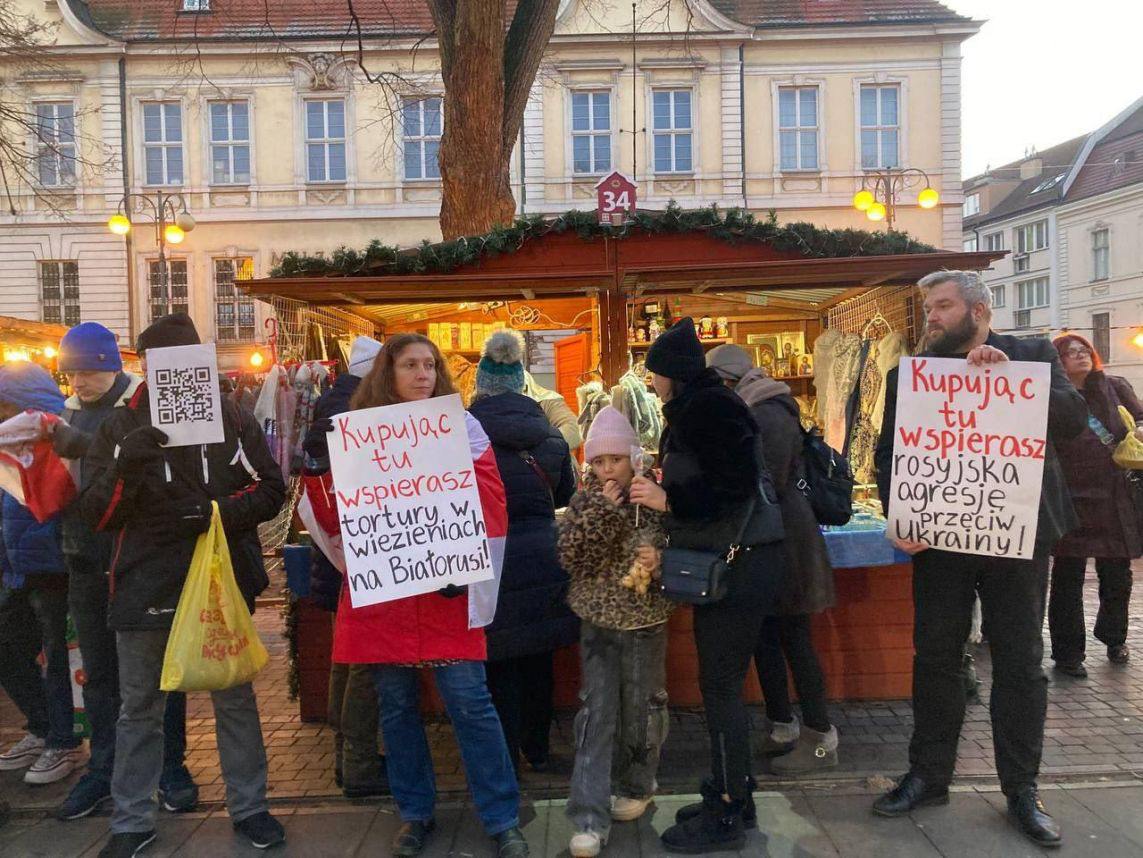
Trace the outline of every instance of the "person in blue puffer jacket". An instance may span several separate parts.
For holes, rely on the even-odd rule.
[[[83,762],[82,741],[74,733],[74,717],[67,642],[68,580],[61,546],[58,516],[41,523],[14,496],[0,491],[0,514],[3,530],[3,549],[0,553],[2,584],[0,591],[0,684],[27,718],[26,736],[0,755],[0,771],[28,769],[23,780],[30,784],[48,784],[65,778]],[[32,362],[7,362],[0,367],[0,422],[29,409],[58,415],[64,408],[64,397],[47,371]],[[36,659],[42,647],[47,663],[46,678],[42,678]]]

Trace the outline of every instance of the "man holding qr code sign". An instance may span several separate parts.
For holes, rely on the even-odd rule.
[[[111,786],[115,807],[111,822],[111,839],[101,856],[131,855],[155,838],[156,790],[163,760],[162,723],[164,696],[159,682],[170,628],[198,538],[210,526],[213,501],[218,503],[236,578],[249,609],[268,583],[256,526],[276,516],[284,501],[286,486],[254,416],[221,398],[216,365],[195,354],[201,341],[190,317],[180,313],[159,318],[138,337],[137,349],[150,372],[129,403],[102,424],[86,459],[93,476],[79,498],[83,515],[95,529],[116,532],[116,554],[111,570],[109,624],[117,633],[122,706],[117,728],[116,765]],[[212,692],[228,810],[236,829],[260,849],[284,841],[284,829],[268,812],[266,756],[252,683]]]

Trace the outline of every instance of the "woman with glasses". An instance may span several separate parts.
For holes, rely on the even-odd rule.
[[[1088,405],[1088,427],[1072,440],[1058,443],[1059,454],[1080,525],[1060,540],[1054,548],[1049,607],[1049,623],[1053,658],[1057,672],[1080,679],[1088,676],[1084,666],[1086,633],[1083,604],[1083,589],[1088,558],[1094,558],[1099,582],[1099,608],[1094,634],[1106,647],[1110,663],[1124,665],[1130,659],[1126,639],[1132,582],[1131,559],[1143,554],[1138,512],[1133,501],[1127,472],[1113,462],[1111,453],[1127,433],[1117,409],[1123,404],[1137,422],[1136,433],[1143,439],[1143,405],[1126,379],[1105,374],[1100,356],[1086,339],[1070,332],[1053,340],[1065,371]]]

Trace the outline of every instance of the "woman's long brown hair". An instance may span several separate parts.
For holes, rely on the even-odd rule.
[[[437,346],[426,336],[415,333],[406,333],[396,335],[386,340],[370,371],[365,375],[351,399],[351,410],[396,404],[402,401],[396,393],[394,364],[404,350],[412,345],[419,344],[427,345],[431,350],[436,366],[436,382],[433,390],[432,398],[457,393],[450,371]]]
[[[1069,332],[1058,336],[1052,341],[1063,361],[1064,353],[1073,343],[1087,348],[1091,355],[1093,371],[1103,371],[1103,365],[1102,358],[1090,341],[1081,335]]]

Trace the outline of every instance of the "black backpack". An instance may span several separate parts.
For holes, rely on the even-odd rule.
[[[818,430],[808,431],[803,428],[802,475],[797,484],[797,489],[807,498],[819,523],[826,525],[843,525],[849,522],[852,514],[852,494],[855,482],[851,466],[846,458],[826,444]]]

